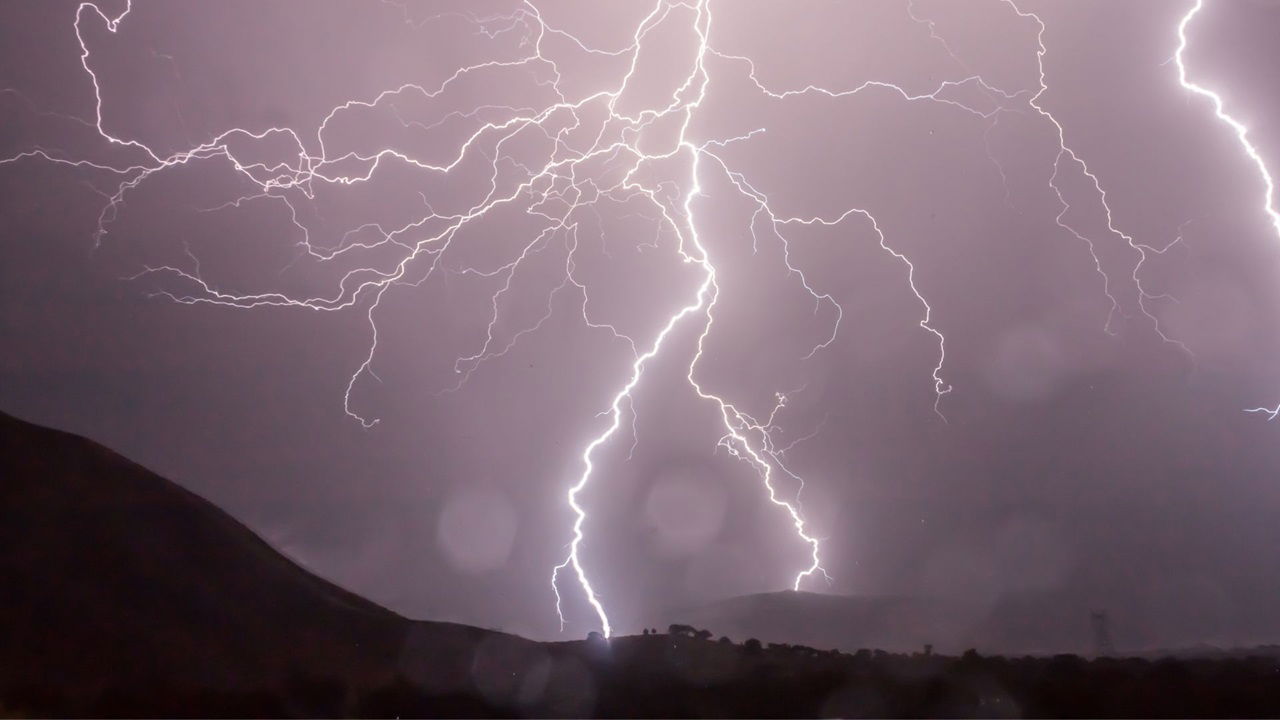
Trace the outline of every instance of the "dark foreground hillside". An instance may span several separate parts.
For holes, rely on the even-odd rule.
[[[310,678],[339,678],[341,687],[364,688],[386,685],[399,676],[434,678],[441,695],[457,694],[468,675],[471,652],[483,639],[507,648],[532,645],[523,639],[460,625],[410,621],[311,574],[274,550],[245,526],[198,496],[93,442],[0,414],[0,714],[95,714],[117,708],[121,712],[202,713],[202,704],[158,707],[162,699],[208,692],[253,703],[283,695],[283,688],[307,686],[293,694],[307,696],[320,692]],[[280,709],[298,715],[311,714],[306,705]]]
[[[1082,660],[1073,656],[1021,659],[895,655],[864,650],[849,654],[666,634],[545,644],[467,626],[410,621],[312,575],[282,556],[233,518],[192,494],[90,441],[0,415],[0,716],[822,716],[1280,716],[1280,665],[1275,654],[1200,660]]]

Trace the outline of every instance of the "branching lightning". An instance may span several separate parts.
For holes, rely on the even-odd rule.
[[[1152,254],[1163,254],[1173,243],[1161,248],[1139,242],[1131,235],[1117,228],[1107,194],[1100,180],[1087,163],[1066,141],[1066,131],[1061,122],[1039,102],[1048,89],[1044,61],[1048,51],[1043,37],[1048,27],[1036,13],[1023,10],[1018,4],[1018,0],[1004,0],[1020,17],[1033,19],[1037,26],[1039,88],[1029,101],[1030,107],[1054,126],[1058,143],[1058,149],[1049,183],[1062,209],[1054,219],[1057,225],[1087,246],[1097,272],[1102,278],[1104,292],[1112,306],[1104,329],[1110,334],[1114,334],[1113,325],[1116,313],[1123,314],[1120,303],[1112,290],[1113,281],[1105,270],[1097,253],[1095,242],[1063,219],[1072,209],[1057,181],[1063,170],[1063,161],[1069,159],[1090,182],[1103,209],[1108,232],[1124,241],[1138,256],[1130,277],[1136,294],[1139,312],[1146,318],[1162,341],[1174,345],[1190,357],[1191,351],[1184,343],[1168,336],[1148,306],[1152,301],[1173,299],[1169,294],[1152,294],[1146,290],[1140,277],[1143,266]]]
[[[794,258],[788,233],[800,227],[866,224],[884,252],[901,264],[904,280],[919,305],[919,327],[938,344],[931,375],[935,413],[945,422],[947,341],[911,258],[895,246],[873,211],[853,202],[828,215],[779,210],[724,150],[733,143],[755,142],[767,129],[732,137],[694,138],[691,126],[717,76],[745,80],[764,98],[780,104],[802,97],[835,104],[864,93],[882,95],[891,102],[924,103],[986,123],[982,141],[1008,192],[1006,174],[992,153],[988,138],[1004,112],[1039,117],[1052,126],[1058,147],[1047,183],[1059,203],[1055,225],[1086,246],[1111,306],[1104,330],[1125,310],[1092,239],[1065,220],[1072,208],[1058,182],[1073,167],[1091,182],[1110,234],[1126,243],[1138,257],[1130,278],[1140,312],[1164,341],[1188,349],[1165,334],[1150,305],[1169,296],[1146,291],[1141,276],[1144,261],[1169,249],[1142,243],[1117,228],[1102,181],[1068,143],[1064,125],[1040,103],[1046,93],[1044,21],[1012,0],[998,0],[1037,26],[1039,86],[1008,91],[969,71],[933,23],[907,2],[906,14],[941,44],[964,76],[942,81],[923,93],[889,82],[869,81],[847,88],[766,86],[754,58],[718,50],[712,43],[712,0],[655,0],[623,48],[601,49],[546,21],[533,0],[526,0],[510,14],[485,18],[453,12],[414,22],[403,7],[405,22],[417,26],[447,17],[471,23],[488,42],[514,35],[525,55],[460,67],[434,88],[405,83],[365,99],[351,98],[327,111],[311,138],[287,127],[229,128],[203,143],[169,155],[111,131],[104,116],[104,93],[83,28],[94,21],[114,35],[134,9],[131,0],[114,16],[90,1],[78,5],[73,24],[82,68],[93,86],[93,119],[70,118],[136,159],[123,163],[71,158],[40,146],[0,160],[0,166],[36,159],[114,177],[93,238],[100,243],[131,193],[159,172],[197,162],[224,161],[253,191],[207,211],[238,209],[249,202],[281,205],[298,234],[299,255],[323,264],[345,259],[355,264],[327,295],[297,296],[276,290],[232,294],[203,278],[198,255],[185,245],[189,265],[147,265],[132,278],[168,282],[156,293],[176,302],[246,309],[279,305],[316,311],[363,311],[371,339],[343,394],[344,411],[367,428],[379,421],[354,408],[352,395],[362,378],[375,376],[381,300],[396,286],[418,286],[442,274],[495,282],[482,341],[454,361],[454,382],[441,391],[459,392],[485,363],[504,356],[551,318],[561,295],[575,297],[583,325],[627,351],[631,370],[600,415],[605,424],[580,447],[580,472],[565,492],[573,520],[566,556],[551,572],[550,583],[563,630],[562,574],[572,573],[606,638],[615,630],[581,556],[589,517],[582,494],[600,473],[597,452],[614,439],[629,415],[635,435],[636,393],[651,362],[677,345],[679,332],[695,337],[684,374],[690,389],[719,413],[718,446],[753,470],[771,503],[784,511],[809,559],[790,584],[796,591],[817,574],[823,576],[820,539],[806,526],[800,498],[805,482],[785,461],[787,452],[822,428],[782,446],[775,437],[790,396],[780,392],[766,416],[714,390],[698,372],[722,302],[718,270],[695,213],[706,177],[722,179],[755,209],[745,229],[755,249],[772,241],[780,244],[785,270],[818,307],[826,306],[835,314],[829,328],[802,359],[810,359],[837,341],[845,311],[833,294],[816,286]],[[653,239],[635,245],[661,251],[671,239],[676,257],[701,274],[694,293],[648,338],[632,336],[593,313],[590,285],[579,273],[577,260],[583,223],[607,204],[634,209],[656,224]],[[437,212],[424,194],[421,216],[393,226],[371,221],[345,231],[335,246],[315,244],[294,203],[314,199],[318,186],[347,187],[370,181],[380,169],[392,164],[435,176],[448,176],[479,157],[488,163],[487,191],[463,211]],[[390,146],[370,152],[332,150],[331,126],[347,114],[387,109],[403,127],[427,133],[452,121],[477,125],[443,160],[430,160]],[[669,96],[651,107],[627,112],[620,103],[631,89],[652,34],[665,23],[685,23],[697,46]],[[495,71],[522,71],[549,97],[544,103],[483,104],[419,121],[401,107],[405,101],[439,99],[465,79]],[[492,267],[455,263],[456,249],[480,220],[505,208],[519,208],[542,225],[512,257]],[[563,275],[555,279],[537,320],[505,335],[500,322],[517,280],[540,253],[563,253]],[[559,59],[545,46],[552,37],[591,57],[625,60],[626,69],[612,85],[576,95],[566,88]],[[1218,118],[1232,127],[1267,184],[1264,208],[1280,236],[1280,214],[1273,207],[1273,180],[1242,125],[1225,112],[1220,96],[1188,80],[1183,58],[1187,27],[1204,3],[1198,0],[1178,26],[1177,66],[1182,87],[1212,100]],[[232,146],[283,139],[295,154],[288,161],[257,161]],[[539,163],[517,158],[508,148],[529,141],[544,142],[549,149]],[[398,259],[389,265],[359,265],[360,256],[376,249],[396,250]],[[955,90],[968,87],[990,100],[995,109],[982,110],[958,99]],[[675,137],[655,144],[649,130],[673,122]],[[682,168],[676,177],[652,180],[648,173],[661,164]],[[1280,407],[1249,409],[1280,417]]]

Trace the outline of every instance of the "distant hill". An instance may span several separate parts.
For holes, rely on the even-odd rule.
[[[851,596],[788,591],[734,597],[705,605],[662,611],[649,624],[664,628],[671,623],[686,623],[737,639],[754,637],[762,641],[797,644],[852,652],[860,648],[876,648],[897,652],[920,651],[925,644],[932,644],[938,652],[960,653],[971,647],[987,653],[1021,654],[1088,653],[1091,643],[1088,608],[1052,594],[1009,595],[985,604],[940,599],[893,596]]]

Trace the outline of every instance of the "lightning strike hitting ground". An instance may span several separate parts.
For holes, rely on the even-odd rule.
[[[454,362],[454,382],[440,392],[459,392],[481,366],[508,353],[553,317],[558,297],[573,296],[584,326],[626,349],[631,367],[602,413],[603,427],[580,446],[581,471],[565,492],[574,519],[566,557],[551,572],[550,583],[562,629],[566,623],[560,580],[570,569],[606,638],[614,631],[601,591],[594,586],[581,556],[590,514],[581,495],[601,474],[596,453],[616,436],[629,415],[635,444],[636,391],[652,361],[671,350],[676,333],[697,333],[684,375],[693,393],[719,412],[718,446],[753,469],[771,503],[784,511],[809,559],[790,584],[797,590],[822,570],[820,541],[806,525],[800,500],[805,480],[789,468],[784,455],[823,428],[780,446],[775,437],[790,394],[779,392],[767,416],[710,389],[698,372],[723,299],[720,275],[695,213],[707,177],[721,179],[755,209],[745,229],[757,251],[762,243],[779,242],[784,268],[815,304],[834,312],[828,331],[801,359],[811,358],[836,342],[845,310],[831,293],[818,288],[793,259],[789,229],[864,223],[875,235],[879,248],[896,260],[920,310],[919,327],[938,342],[931,378],[935,413],[945,421],[941,403],[952,387],[946,380],[947,343],[912,260],[889,240],[895,234],[855,201],[828,215],[777,210],[742,168],[732,166],[723,149],[764,136],[766,127],[733,137],[692,138],[691,126],[716,77],[745,80],[764,98],[781,104],[800,97],[835,104],[864,93],[907,104],[924,103],[983,124],[982,142],[1009,195],[1006,172],[991,152],[989,137],[1004,113],[1020,113],[1041,118],[1053,127],[1057,152],[1046,182],[1059,202],[1055,225],[1086,246],[1111,307],[1104,328],[1109,334],[1124,305],[1092,239],[1065,220],[1073,208],[1059,183],[1066,172],[1080,172],[1091,184],[1110,234],[1126,243],[1137,258],[1130,277],[1138,310],[1164,341],[1188,349],[1165,334],[1150,304],[1169,296],[1147,292],[1140,277],[1144,261],[1169,249],[1139,242],[1117,228],[1102,182],[1070,144],[1063,124],[1040,103],[1047,93],[1045,23],[1014,0],[999,0],[1015,14],[1036,24],[1038,87],[1005,90],[970,71],[932,21],[907,0],[905,14],[945,50],[962,74],[917,92],[889,82],[867,81],[848,88],[766,86],[753,58],[719,51],[712,45],[712,0],[655,0],[623,48],[601,49],[546,21],[533,0],[527,0],[510,14],[485,17],[449,12],[415,22],[403,6],[404,21],[416,27],[446,19],[467,21],[488,41],[516,37],[523,56],[462,66],[433,88],[407,83],[364,99],[350,98],[326,112],[312,138],[287,127],[231,128],[196,146],[169,155],[111,131],[104,115],[104,93],[83,28],[94,22],[114,36],[134,9],[130,1],[114,16],[91,1],[78,5],[73,24],[82,67],[93,88],[93,120],[70,118],[136,159],[125,163],[73,158],[40,146],[0,161],[3,166],[35,158],[116,178],[99,216],[93,242],[101,243],[131,192],[160,172],[199,162],[222,161],[255,190],[207,211],[231,211],[251,202],[282,205],[298,235],[299,256],[321,263],[353,261],[328,295],[300,296],[278,291],[232,294],[202,277],[200,258],[184,240],[189,266],[147,265],[132,278],[169,282],[155,293],[177,302],[243,309],[282,306],[319,311],[363,310],[371,340],[343,393],[344,411],[367,428],[379,421],[354,408],[352,394],[365,376],[375,378],[381,301],[393,287],[423,285],[440,274],[495,282],[481,342]],[[621,208],[641,205],[657,233],[635,245],[661,251],[672,238],[676,257],[701,274],[695,290],[650,338],[637,337],[594,315],[590,287],[577,268],[582,222],[610,203]],[[293,198],[315,199],[317,187],[343,188],[368,182],[385,166],[400,166],[434,176],[448,176],[479,157],[487,161],[487,187],[479,201],[460,211],[437,212],[422,193],[423,215],[399,224],[365,223],[346,231],[334,247],[314,243]],[[350,114],[387,108],[401,126],[426,132],[460,120],[478,125],[447,156],[433,161],[390,146],[369,151],[332,151],[331,126]],[[396,104],[404,100],[441,101],[457,85],[484,72],[523,71],[549,96],[544,102],[492,103],[451,110],[434,120],[418,120]],[[639,71],[641,55],[667,23],[682,23],[697,47],[668,96],[648,107],[629,110],[623,105]],[[493,266],[453,262],[467,231],[484,218],[514,207],[542,223],[512,257]],[[560,252],[564,263],[536,320],[503,336],[503,310],[539,254]],[[576,94],[566,87],[561,61],[546,46],[551,38],[593,58],[625,60],[626,68],[613,84]],[[1280,236],[1280,215],[1273,207],[1273,180],[1243,126],[1225,112],[1220,96],[1188,80],[1183,58],[1188,25],[1204,3],[1198,0],[1178,26],[1177,66],[1182,87],[1212,100],[1218,118],[1232,127],[1266,182],[1265,209]],[[286,142],[294,155],[288,160],[257,160],[238,147],[268,140]],[[537,162],[517,158],[512,146],[545,140],[549,147]],[[362,253],[391,249],[400,255],[391,265],[359,265]],[[995,109],[982,110],[955,98],[966,87],[989,99]],[[675,122],[673,139],[650,139],[665,122]],[[656,181],[650,176],[670,164],[682,170]],[[1251,408],[1277,418],[1280,408]],[[734,13],[733,3],[722,3],[717,12]]]

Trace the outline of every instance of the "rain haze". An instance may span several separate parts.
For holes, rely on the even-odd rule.
[[[1280,236],[1268,215],[1265,178],[1230,125],[1178,76],[1218,93],[1265,165],[1280,164],[1280,4],[1247,0],[1208,0],[1178,36],[1193,1],[564,2],[133,2],[4,2],[0,14],[0,410],[95,439],[218,504],[307,568],[408,617],[465,622],[541,639],[580,638],[608,618],[614,632],[636,633],[663,611],[789,588],[834,595],[902,596],[988,609],[1020,604],[1068,609],[1087,637],[1088,609],[1107,611],[1117,646],[1131,649],[1280,642],[1280,424],[1253,410],[1280,404]],[[603,611],[590,604],[575,559]]]

